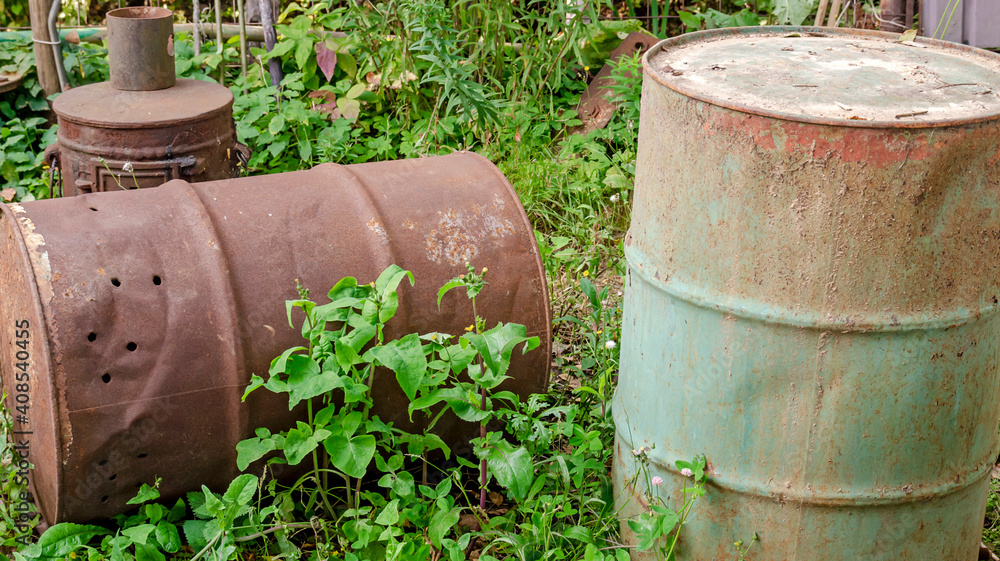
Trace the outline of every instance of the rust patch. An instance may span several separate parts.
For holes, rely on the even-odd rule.
[[[385,229],[380,221],[376,218],[373,218],[366,223],[368,229],[372,231],[381,242],[383,244],[388,244],[389,240]]]

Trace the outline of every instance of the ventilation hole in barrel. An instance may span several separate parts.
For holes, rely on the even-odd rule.
[[[149,455],[145,453],[140,453],[142,454],[137,455],[137,458],[141,459],[144,458],[145,458]]]
[[[131,342],[127,343],[126,347],[128,351],[133,352],[137,349],[137,344],[134,342]]]
[[[117,474],[113,474],[109,477],[109,481],[113,481],[117,478]]]
[[[88,341],[93,342],[96,340],[97,336],[97,334],[93,332],[90,332],[87,337]]]
[[[108,462],[108,460],[103,460],[98,463],[99,466],[103,466],[107,464]]]
[[[111,379],[111,377],[109,373],[104,373],[101,378],[104,383],[109,383]]]
[[[101,500],[102,503],[106,503],[108,501],[109,497],[109,496],[106,495],[102,497]]]
[[[97,212],[99,210],[93,207],[90,207],[90,210],[93,211]]]
[[[116,287],[120,287],[121,285],[121,281],[117,278],[112,278],[111,281],[112,285]]]
[[[153,283],[158,286],[161,285],[162,281],[161,277],[157,275],[154,275],[153,278]]]

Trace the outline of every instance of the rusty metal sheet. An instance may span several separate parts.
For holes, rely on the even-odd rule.
[[[656,491],[674,507],[682,504],[685,479],[673,462],[706,454],[711,482],[682,531],[677,560],[731,559],[734,542],[760,536],[750,555],[758,561],[945,559],[976,559],[991,470],[1000,450],[1000,324],[997,313],[1000,287],[1000,120],[990,99],[954,115],[930,103],[939,94],[953,101],[971,99],[957,87],[944,95],[915,85],[912,99],[891,94],[914,75],[903,69],[898,81],[870,79],[898,66],[910,49],[924,58],[923,74],[1000,86],[1000,75],[970,67],[993,68],[1000,58],[943,43],[925,42],[926,50],[893,43],[893,35],[811,28],[708,31],[661,43],[646,55],[642,110],[633,215],[625,249],[628,260],[620,379],[613,405],[617,427],[614,479],[623,520],[643,513],[646,490],[631,450],[650,445],[650,473],[665,480]],[[745,46],[742,57],[773,73],[761,77],[759,90],[724,75],[748,76],[726,44],[730,39]],[[842,102],[873,121],[859,121],[838,113],[839,92],[882,84],[885,96],[864,92]],[[832,80],[840,81],[800,97],[793,84]],[[694,63],[699,42],[720,55]],[[929,111],[910,121],[893,117],[916,108]],[[751,44],[765,47],[769,57],[753,58]],[[860,46],[865,56],[841,57]],[[627,524],[622,526],[626,541],[635,543]],[[738,102],[737,90],[753,94]]]
[[[243,405],[239,401],[252,373],[265,374],[273,357],[302,342],[300,332],[286,324],[284,301],[296,298],[296,278],[318,298],[344,275],[371,280],[391,262],[413,271],[418,284],[401,288],[401,306],[386,335],[434,331],[462,334],[473,316],[464,294],[449,292],[438,311],[435,294],[445,281],[465,271],[465,261],[489,269],[488,285],[476,303],[488,323],[518,321],[543,340],[540,350],[513,359],[507,388],[524,395],[545,390],[550,356],[550,316],[544,272],[531,227],[511,186],[491,163],[472,153],[457,153],[450,156],[351,166],[323,165],[308,171],[193,184],[175,180],[155,189],[100,193],[2,207],[0,256],[0,321],[0,366],[5,388],[14,388],[10,321],[28,317],[32,325],[32,412],[29,427],[39,435],[33,443],[33,488],[46,521],[85,520],[120,513],[138,485],[160,475],[164,496],[175,497],[202,484],[221,489],[237,474],[234,445],[261,425],[278,431],[304,416],[304,410],[288,411],[285,397],[256,391]],[[406,400],[391,375],[376,375],[374,413],[407,429]],[[453,420],[439,424],[444,436],[457,445],[478,434],[478,428]]]
[[[618,105],[612,98],[610,87],[613,83],[611,76],[612,67],[610,62],[618,62],[622,56],[638,53],[643,54],[660,40],[643,32],[631,32],[609,55],[608,60],[591,82],[581,97],[577,107],[578,116],[584,122],[572,130],[572,134],[586,134],[597,129],[604,128],[610,121]]]

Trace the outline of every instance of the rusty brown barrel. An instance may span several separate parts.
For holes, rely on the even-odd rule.
[[[550,319],[545,278],[532,229],[510,184],[489,161],[469,152],[449,156],[352,166],[323,165],[307,171],[193,184],[176,180],[155,189],[94,194],[5,206],[0,221],[0,369],[12,412],[20,404],[28,406],[13,428],[29,432],[32,488],[48,522],[92,519],[123,511],[139,484],[162,476],[164,495],[171,497],[204,484],[221,489],[237,474],[235,445],[259,427],[285,428],[305,414],[300,410],[289,413],[285,397],[258,390],[243,405],[239,401],[252,373],[266,374],[271,360],[285,349],[302,344],[300,330],[288,326],[284,301],[297,298],[296,278],[320,300],[338,279],[351,275],[366,283],[393,262],[415,273],[416,285],[402,287],[400,310],[388,326],[387,338],[414,332],[463,333],[474,317],[466,296],[452,290],[437,309],[437,291],[444,282],[466,271],[465,262],[489,269],[488,284],[477,300],[478,313],[491,323],[519,322],[544,342],[538,350],[514,358],[508,388],[522,395],[545,390],[550,352]],[[407,401],[391,374],[374,380],[374,413],[407,429]],[[454,443],[477,433],[478,428],[451,421],[440,432]]]
[[[617,425],[615,481],[624,520],[645,516],[648,493],[679,509],[690,482],[674,463],[705,453],[710,468],[706,496],[695,504],[676,551],[678,561],[736,559],[735,541],[753,546],[746,558],[758,561],[977,559],[991,470],[1000,449],[1000,325],[996,315],[1000,294],[1000,55],[939,41],[900,42],[898,35],[823,28],[748,28],[690,34],[663,42],[646,53],[633,214],[625,251],[628,260],[620,380],[613,406]],[[634,453],[649,447],[647,480]],[[653,475],[664,479],[662,486],[646,488]]]

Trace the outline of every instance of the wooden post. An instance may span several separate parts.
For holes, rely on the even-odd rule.
[[[906,25],[906,0],[882,0],[880,5],[881,7],[881,17],[883,21],[881,27],[881,31],[900,33],[909,28]]]
[[[47,20],[52,0],[28,0],[32,37],[37,40],[32,42],[39,83],[47,97],[61,91],[56,67],[56,63],[51,44],[49,44],[52,40],[49,34]]]
[[[824,19],[828,6],[829,0],[820,0],[820,1],[816,17],[814,22],[814,26],[822,26]]]

